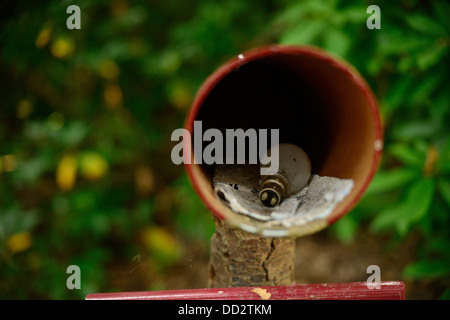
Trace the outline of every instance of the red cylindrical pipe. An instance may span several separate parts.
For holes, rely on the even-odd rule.
[[[293,140],[307,152],[311,159],[314,174],[354,180],[354,186],[350,194],[322,221],[316,221],[309,226],[292,227],[285,235],[302,235],[317,231],[336,221],[351,209],[361,197],[376,172],[381,156],[383,141],[381,125],[377,102],[370,88],[355,68],[344,61],[329,54],[318,48],[301,46],[279,46],[275,45],[253,49],[238,56],[225,63],[204,82],[197,94],[185,122],[185,127],[193,136],[193,125],[195,120],[202,120],[204,129],[211,128],[279,128],[282,136],[285,131],[288,139]],[[209,209],[218,217],[243,228],[260,232],[265,228],[256,221],[252,221],[235,214],[214,196],[212,185],[212,167],[191,162],[185,168],[197,193]],[[267,113],[271,113],[270,117],[262,117]],[[265,233],[270,235],[272,230]]]

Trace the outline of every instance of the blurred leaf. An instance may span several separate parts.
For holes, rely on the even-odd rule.
[[[370,213],[379,212],[395,205],[399,203],[399,198],[403,192],[402,187],[397,189],[393,189],[388,192],[376,193],[365,193],[363,197],[358,204],[357,208],[361,209]]]
[[[440,193],[450,209],[450,181],[444,178],[440,178],[438,182],[438,188],[440,192]]]
[[[440,25],[431,19],[424,15],[420,14],[416,14],[412,15],[405,16],[405,19],[409,27],[410,27],[414,30],[418,31],[422,33],[437,36],[446,36],[446,31]]]
[[[151,200],[144,200],[139,202],[134,210],[134,214],[136,221],[137,224],[139,225],[147,223],[152,220],[154,212],[154,203],[153,199],[149,199]]]
[[[415,86],[407,97],[411,104],[416,105],[420,103],[425,103],[429,100],[429,96],[435,91],[437,87],[441,85],[446,75],[447,74],[440,72],[436,72],[438,73],[434,73],[432,77],[428,77],[422,80],[423,81],[418,81],[416,86]],[[433,103],[434,105],[434,101],[428,101]]]
[[[380,231],[388,228],[395,227],[399,234],[403,236],[406,234],[411,225],[417,222],[427,213],[433,198],[434,190],[434,181],[431,179],[424,179],[416,182],[408,189],[406,196],[402,202],[395,206],[379,213],[374,219],[371,224],[371,228],[375,231]]]
[[[331,28],[325,33],[325,40],[324,44],[326,49],[335,54],[339,56],[344,57],[348,52],[351,45],[351,40],[349,36],[345,33],[337,29]]]
[[[340,12],[347,20],[348,21],[354,23],[362,23],[367,21],[368,16],[366,12],[366,8],[363,6],[361,7],[353,7],[346,9],[345,9]]]
[[[305,6],[307,2],[303,1],[304,2],[298,2],[294,3],[290,6],[283,10],[283,12],[279,13],[275,18],[274,22],[278,24],[281,24],[291,26],[296,23],[301,19],[302,19],[304,14],[306,13]]]
[[[350,214],[348,214],[342,218],[337,221],[333,227],[336,235],[341,242],[345,244],[348,244],[352,242],[358,229],[358,225],[356,221],[352,218]]]
[[[275,20],[280,23],[285,23],[289,25],[292,30],[292,26],[300,21],[304,21],[306,16],[311,16],[319,20],[327,20],[323,19],[335,12],[333,7],[335,6],[336,1],[329,1],[325,4],[321,1],[307,1],[297,2],[292,5],[288,6]]]
[[[69,146],[73,146],[79,144],[86,137],[89,132],[89,129],[87,124],[83,122],[79,121],[75,121],[63,127],[61,131],[58,134],[58,138],[64,145]]]
[[[426,47],[430,44],[430,40],[426,38],[418,36],[406,36],[402,33],[395,33],[395,31],[392,33],[380,35],[379,47],[378,48],[382,54],[386,55],[403,54],[420,49]]]
[[[449,250],[447,249],[450,248],[450,238],[437,236],[434,238],[430,239],[430,240],[427,245],[428,245],[431,252],[435,253],[448,254]]]
[[[120,17],[117,22],[121,26],[125,28],[129,28],[139,24],[145,21],[147,14],[146,15],[146,10],[142,7],[138,6],[134,6],[120,15]]]
[[[446,289],[442,295],[441,294],[440,300],[450,300],[450,289]]]
[[[383,100],[388,107],[389,111],[395,110],[397,108],[404,102],[405,98],[409,95],[409,91],[414,82],[415,81],[411,78],[404,79],[398,80],[391,84],[391,87],[387,93],[386,98]]]
[[[50,169],[53,164],[50,158],[44,152],[40,156],[26,160],[22,160],[20,163],[19,168],[16,173],[16,178],[19,183],[25,183],[31,185],[36,183],[43,175],[46,171]]]
[[[450,273],[450,260],[420,260],[413,263],[406,267],[403,273],[406,278],[419,279],[428,278],[426,279],[431,279],[449,275]]]
[[[434,191],[435,184],[433,179],[423,179],[411,186],[406,196],[405,203],[406,207],[408,208],[409,212],[403,211],[404,216],[399,217],[396,224],[398,230],[400,234],[405,235],[408,230],[410,225],[420,220],[428,211],[433,199]]]
[[[284,33],[279,42],[282,44],[308,44],[312,42],[314,38],[318,36],[321,31],[325,28],[326,24],[322,21],[311,21],[303,24],[300,24]]]
[[[16,206],[14,206],[8,209],[3,209],[0,215],[0,243],[4,243],[9,236],[13,234],[31,230],[37,223],[40,220],[34,211],[26,211],[22,210]]]
[[[450,15],[450,4],[445,1],[441,1],[437,0],[439,1],[433,1],[432,4],[434,8],[434,12],[437,18],[436,24],[437,23],[446,28],[447,32],[448,31],[450,30],[450,21],[448,18]]]
[[[417,167],[422,167],[425,161],[425,155],[420,154],[409,146],[405,144],[398,143],[396,144],[391,144],[387,149],[388,153],[390,154],[405,164]]]
[[[159,60],[158,66],[159,65],[158,71],[159,69],[161,73],[167,74],[171,74],[175,72],[180,66],[182,61],[181,60],[180,54],[177,52],[171,51],[163,54]]]
[[[438,63],[444,54],[448,53],[448,48],[439,46],[432,46],[418,55],[417,62],[418,65],[421,70],[425,70],[430,67]]]
[[[410,209],[406,203],[402,203],[390,208],[382,211],[378,213],[372,221],[370,225],[371,230],[378,232],[382,231],[386,229],[395,227],[398,220],[410,213]]]
[[[195,239],[199,239],[203,241],[209,241],[215,229],[215,225],[211,216],[211,214],[206,208],[203,202],[199,199],[189,181],[188,177],[185,174],[177,179],[172,186],[174,194],[175,206],[176,210],[178,213],[175,218],[175,221],[178,227],[179,232]]]
[[[130,57],[129,56],[130,52],[132,52],[129,42],[128,42],[124,39],[120,37],[108,42],[107,43],[103,48],[103,55],[108,59],[113,60],[117,60]]]
[[[418,175],[417,171],[405,168],[401,168],[388,171],[379,171],[374,178],[371,183],[367,190],[367,194],[373,194],[385,192],[393,190],[405,185],[413,180]]]
[[[427,121],[419,121],[415,122],[410,122],[401,124],[393,130],[393,135],[396,139],[403,140],[401,139],[407,140],[424,137],[423,138],[429,137],[434,135],[437,129],[435,124],[431,121],[425,122]]]
[[[440,171],[444,173],[450,173],[450,139],[447,138],[446,141],[439,151],[439,157],[438,155],[437,165],[438,171]]]
[[[402,57],[397,65],[399,72],[403,74],[406,73],[412,69],[415,68],[416,64],[416,61],[415,61],[413,56],[409,55],[407,55]]]

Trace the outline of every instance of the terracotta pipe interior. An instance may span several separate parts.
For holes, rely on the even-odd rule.
[[[185,126],[192,132],[193,120],[201,120],[203,124],[203,132],[209,128],[217,128],[222,130],[225,138],[225,129],[249,128],[280,129],[280,142],[289,142],[297,144],[305,150],[309,156],[312,164],[312,172],[324,176],[353,179],[354,185],[351,193],[335,209],[327,220],[332,223],[348,211],[360,197],[375,172],[379,158],[381,135],[376,103],[369,89],[356,71],[344,63],[331,58],[319,50],[309,49],[281,48],[277,50],[260,50],[243,56],[248,60],[233,60],[217,71],[204,85],[199,92]],[[214,165],[187,165],[188,171],[197,191],[211,210],[221,218],[231,219],[230,211],[217,200],[213,194],[211,179]]]

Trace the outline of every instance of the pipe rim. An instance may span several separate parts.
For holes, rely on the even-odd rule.
[[[349,78],[364,95],[370,109],[375,130],[374,153],[369,172],[359,191],[353,197],[346,206],[322,219],[313,221],[308,225],[294,226],[289,229],[281,230],[277,228],[271,229],[259,228],[252,223],[246,223],[247,218],[240,221],[233,221],[227,220],[227,211],[232,211],[217,199],[211,199],[210,195],[203,187],[197,177],[200,173],[200,165],[186,163],[185,168],[190,181],[197,194],[209,210],[218,218],[247,231],[273,237],[282,236],[300,236],[313,233],[330,226],[346,214],[358,203],[377,171],[381,161],[383,145],[383,133],[377,100],[370,87],[355,67],[341,58],[314,46],[269,45],[251,49],[227,61],[217,69],[203,82],[196,95],[184,122],[184,128],[193,134],[193,125],[202,105],[210,91],[227,75],[241,66],[252,61],[278,54],[292,54],[308,56],[323,60],[346,74]]]

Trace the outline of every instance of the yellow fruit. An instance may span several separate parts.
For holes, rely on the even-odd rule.
[[[15,170],[16,168],[16,158],[14,155],[10,154],[0,157],[0,162],[2,162],[2,170],[5,172],[10,172]]]
[[[65,118],[64,120],[64,115],[60,112],[53,112],[48,118],[48,125],[52,130],[56,131],[62,128],[64,124]]]
[[[430,145],[428,148],[424,165],[423,170],[425,176],[429,176],[432,174],[436,164],[439,157],[439,153],[437,149],[434,145]]]
[[[161,227],[153,226],[147,228],[143,230],[142,235],[142,240],[143,244],[148,250],[157,255],[161,258],[165,260],[171,260],[175,259],[180,255],[181,251],[181,246],[174,236],[165,229]]]
[[[31,102],[29,100],[25,99],[21,100],[20,100],[17,106],[16,112],[16,116],[20,119],[24,119],[27,118],[32,111],[33,110],[33,106]]]
[[[192,88],[187,84],[183,82],[179,82],[174,84],[169,88],[169,97],[168,97],[171,104],[176,108],[180,110],[184,110],[188,108],[190,105],[192,98]]]
[[[105,101],[108,107],[113,108],[117,107],[121,104],[123,99],[122,92],[119,86],[117,85],[109,85],[105,88],[104,93],[104,95]]]
[[[58,164],[56,172],[56,182],[59,188],[65,191],[69,191],[74,187],[76,180],[76,172],[78,164],[77,159],[74,155],[68,154],[62,158]]]
[[[135,186],[138,193],[144,196],[147,196],[153,192],[155,188],[156,184],[156,183],[153,171],[149,167],[145,166],[138,166],[135,170],[134,174],[135,182]]]
[[[106,174],[109,169],[109,164],[99,153],[95,152],[86,152],[81,156],[80,163],[80,171],[83,177],[89,180],[96,180],[102,177]]]
[[[112,80],[117,80],[118,76],[119,76],[120,70],[116,63],[113,61],[109,60],[105,60],[100,64],[99,71],[100,75],[107,80],[114,81]]]
[[[35,46],[39,48],[41,48],[43,47],[50,41],[51,37],[51,31],[52,31],[50,27],[46,27],[41,30],[37,36],[35,42]]]
[[[74,49],[74,44],[72,40],[68,38],[57,38],[52,44],[50,50],[53,56],[60,59],[63,59],[73,53]]]
[[[29,232],[20,232],[12,235],[8,238],[6,244],[10,252],[13,254],[19,253],[28,249],[32,244],[32,238]]]
[[[116,0],[111,3],[111,10],[112,14],[116,17],[118,17],[126,13],[129,9],[129,5],[127,1],[123,0]]]

